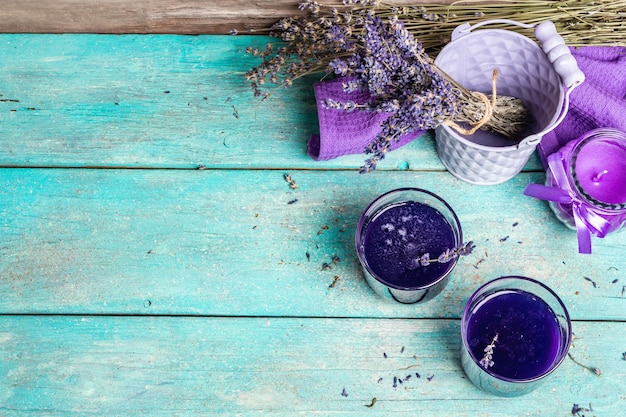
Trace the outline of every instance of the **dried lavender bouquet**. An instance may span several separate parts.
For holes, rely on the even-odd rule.
[[[279,21],[274,27],[273,35],[281,38],[285,44],[275,51],[272,43],[262,52],[251,50],[249,52],[260,56],[264,61],[246,74],[257,96],[268,97],[269,93],[263,93],[261,87],[266,81],[289,86],[299,77],[321,71],[345,78],[344,90],[348,92],[359,90],[368,92],[371,99],[363,103],[326,100],[323,106],[349,111],[374,111],[391,115],[381,124],[380,134],[363,150],[369,155],[361,171],[371,172],[390,149],[392,143],[408,132],[431,129],[445,123],[463,134],[470,134],[479,128],[485,128],[517,140],[526,125],[527,112],[520,99],[497,96],[497,73],[494,68],[492,91],[490,95],[465,89],[437,67],[422,45],[395,15],[380,17],[374,11],[377,0],[345,0],[356,7],[346,7],[342,12],[334,8],[324,13],[320,4],[312,0],[304,0],[299,8],[309,12],[307,16],[290,17]]]

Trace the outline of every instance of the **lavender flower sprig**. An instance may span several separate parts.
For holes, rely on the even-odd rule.
[[[484,356],[478,363],[486,369],[490,367],[494,366],[493,357],[493,351],[498,340],[498,335],[496,332],[496,334],[493,338],[490,344],[485,347],[484,351],[485,355]]]
[[[366,91],[371,99],[367,102],[355,104],[351,102],[344,103],[328,100],[322,104],[328,108],[347,110],[359,109],[381,113],[388,113],[389,117],[382,122],[380,132],[377,136],[365,149],[365,153],[371,155],[366,161],[360,172],[364,173],[375,169],[377,162],[384,158],[394,142],[406,133],[435,128],[446,120],[456,118],[460,113],[459,93],[434,66],[421,45],[405,28],[402,22],[394,18],[384,21],[376,16],[367,16],[363,23],[364,30],[356,46],[349,42],[340,42],[340,49],[348,55],[334,59],[329,65],[336,75],[352,77],[344,87],[347,92],[357,90]]]
[[[441,254],[436,258],[430,258],[430,254],[427,253],[417,257],[414,259],[411,265],[414,269],[420,266],[426,267],[435,262],[442,263],[447,263],[461,256],[466,256],[472,253],[475,248],[473,241],[470,241],[457,248],[448,249]]]
[[[363,150],[369,156],[361,170],[362,174],[374,170],[390,149],[392,144],[405,134],[434,128],[443,123],[460,129],[456,121],[478,128],[482,125],[506,136],[515,136],[518,127],[524,127],[525,111],[520,100],[508,101],[504,112],[493,111],[492,107],[497,107],[500,98],[495,96],[495,75],[494,80],[494,92],[490,101],[486,95],[466,90],[440,70],[426,52],[421,44],[395,15],[383,17],[377,16],[377,0],[343,0],[343,5],[324,10],[321,4],[312,0],[303,0],[298,7],[306,12],[310,15],[284,18],[274,25],[272,35],[279,37],[286,43],[276,50],[269,48],[262,52],[254,49],[249,52],[261,57],[264,62],[246,73],[256,96],[266,98],[270,95],[260,90],[265,81],[290,87],[296,78],[320,71],[346,78],[345,92],[361,91],[368,92],[369,100],[361,103],[350,101],[342,102],[327,100],[324,106],[344,111],[374,111],[390,115],[382,122],[380,132]],[[499,118],[492,118],[491,114],[498,114]]]

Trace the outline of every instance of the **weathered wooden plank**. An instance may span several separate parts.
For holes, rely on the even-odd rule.
[[[221,170],[153,170],[1,169],[0,176],[0,313],[147,314],[357,317],[459,317],[469,295],[479,284],[501,275],[527,275],[544,281],[563,297],[573,317],[587,320],[622,319],[626,316],[624,285],[626,234],[620,233],[594,240],[594,255],[578,255],[575,233],[558,222],[545,203],[521,195],[528,182],[543,182],[543,174],[525,173],[500,186],[478,187],[461,182],[445,172],[377,172],[362,176],[353,171]],[[435,301],[417,307],[392,304],[378,298],[365,283],[354,250],[354,233],[360,213],[378,194],[402,186],[418,186],[442,195],[459,214],[465,238],[477,243],[476,253],[458,263],[448,289]],[[335,254],[341,261],[329,271],[322,268]],[[292,190],[282,176],[289,172],[298,187]]]
[[[343,168],[358,169],[363,163],[363,155],[350,156],[327,162],[315,162],[307,155],[306,144],[310,134],[319,131],[312,83],[321,77],[309,77],[288,90],[278,89],[265,104],[253,97],[250,87],[244,79],[244,72],[259,61],[244,52],[248,45],[262,47],[270,38],[250,36],[189,36],[33,35],[1,35],[0,43],[0,166],[81,166],[190,168],[200,166],[224,168]],[[392,152],[379,169],[418,169],[443,170],[431,139],[415,141],[403,149]],[[534,158],[528,167],[535,170],[541,166]]]
[[[282,17],[299,14],[298,6],[299,0],[250,1],[246,0],[99,0],[96,4],[83,0],[4,0],[0,12],[0,32],[11,33],[168,33],[193,34],[210,33],[228,34],[230,29],[247,30],[265,29]],[[407,0],[387,0],[391,4],[406,4]],[[421,0],[408,3],[434,3],[435,1]],[[341,1],[324,1],[324,4],[341,4]]]
[[[415,413],[425,417],[447,415],[488,417],[522,415],[569,416],[574,403],[587,407],[591,402],[595,415],[616,416],[623,414],[626,371],[622,358],[625,323],[576,322],[573,327],[578,338],[570,352],[579,362],[601,369],[600,377],[567,359],[541,388],[526,396],[511,400],[487,395],[475,388],[465,377],[459,361],[460,332],[457,320],[369,320],[261,318],[81,317],[18,317],[2,317],[0,327],[0,414],[8,416],[80,416],[103,415],[209,416],[262,415],[278,416],[313,415],[362,416],[369,412],[381,416]],[[394,387],[393,377],[403,378],[412,377]],[[373,398],[378,399],[371,409],[366,408]]]

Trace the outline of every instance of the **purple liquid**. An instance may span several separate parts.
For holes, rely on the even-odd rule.
[[[439,211],[425,204],[408,201],[386,207],[374,216],[367,228],[364,239],[364,253],[367,263],[372,271],[381,279],[392,286],[398,288],[409,288],[420,287],[430,284],[444,275],[454,265],[453,261],[446,263],[432,263],[426,267],[419,265],[418,261],[420,256],[427,253],[435,259],[447,249],[454,249],[455,243],[455,237],[452,227]]]
[[[494,364],[487,369],[500,376],[512,379],[526,379],[536,377],[548,371],[554,363],[562,344],[562,333],[554,312],[545,301],[528,292],[517,290],[501,290],[489,295],[476,306],[469,317],[467,331],[467,339],[473,356],[479,360],[485,357],[484,350],[493,340],[497,333],[498,337],[494,344],[492,360]]]

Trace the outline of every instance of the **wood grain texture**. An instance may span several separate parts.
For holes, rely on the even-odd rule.
[[[267,28],[280,18],[300,13],[297,7],[299,0],[103,0],[94,1],[76,0],[4,0],[0,12],[0,32],[9,33],[135,33],[228,34],[231,29],[247,31],[255,31],[261,28]],[[409,1],[405,0],[387,0],[392,4],[421,3],[435,3],[431,0]],[[342,4],[336,1],[324,1],[324,4]]]
[[[263,47],[270,39],[256,36],[84,35],[1,35],[0,40],[0,155],[0,166],[91,167],[216,168],[287,168],[358,169],[363,163],[363,155],[348,156],[325,162],[316,162],[307,155],[306,143],[310,135],[319,131],[312,83],[321,77],[310,77],[295,84],[293,88],[273,90],[271,99],[263,103],[253,97],[243,73],[260,61],[244,53],[247,46]],[[432,140],[427,137],[390,154],[378,169],[443,170]],[[529,169],[539,169],[540,165],[535,157],[530,161]]]
[[[381,416],[418,414],[425,417],[448,415],[504,417],[523,415],[568,416],[574,403],[586,406],[591,403],[596,416],[621,416],[625,402],[623,382],[626,378],[626,368],[622,359],[624,323],[574,323],[577,340],[570,352],[580,362],[596,367],[603,372],[599,377],[568,359],[541,387],[529,395],[511,400],[487,395],[475,388],[464,375],[459,359],[460,337],[459,322],[454,320],[373,320],[261,318],[39,317],[4,317],[0,324],[0,413],[7,416],[173,416],[282,416],[305,415],[362,416],[371,414]],[[394,387],[393,377],[405,379],[407,375],[413,376]],[[366,408],[373,398],[378,399],[371,409]]]
[[[239,316],[384,317],[459,317],[469,295],[482,283],[502,275],[526,275],[540,279],[562,295],[574,319],[621,320],[626,316],[626,298],[621,290],[624,284],[626,233],[595,240],[593,256],[578,255],[575,233],[558,222],[546,203],[521,195],[528,182],[543,182],[543,174],[521,174],[502,186],[477,187],[461,182],[445,172],[388,172],[362,176],[353,171],[217,170],[192,171],[169,170],[5,169],[0,170],[0,312],[7,314],[45,313],[62,314],[161,314]],[[473,240],[477,246],[475,253],[458,264],[448,287],[437,301],[418,306],[397,305],[378,298],[365,283],[354,251],[354,233],[360,214],[378,194],[403,186],[419,186],[441,195],[455,209],[461,221],[465,240]],[[321,267],[336,255],[341,261],[329,271]],[[298,187],[293,191],[282,176],[289,172]]]
[[[380,415],[462,416],[571,415],[572,404],[592,405],[597,416],[620,416],[626,402],[624,350],[626,232],[593,240],[594,255],[578,255],[575,233],[558,222],[545,203],[521,195],[527,183],[545,181],[536,157],[521,175],[500,186],[478,187],[459,181],[443,170],[430,135],[390,154],[375,174],[357,175],[361,154],[318,163],[306,156],[306,138],[317,128],[311,77],[288,90],[276,91],[266,104],[254,99],[242,75],[255,61],[244,53],[247,45],[262,45],[269,39],[261,36],[97,35],[0,35],[0,416],[209,416]],[[535,276],[558,292],[575,320],[572,356],[583,365],[600,368],[601,377],[568,359],[543,388],[514,401],[488,396],[470,385],[459,364],[459,318],[467,298],[481,284],[500,275]],[[443,196],[459,214],[465,238],[476,242],[476,253],[458,263],[448,287],[437,299],[421,306],[396,305],[378,298],[365,283],[354,250],[354,232],[359,216],[370,201],[383,192],[402,186],[422,187]],[[0,13],[1,23],[17,10],[29,10],[30,16],[76,22],[77,30],[86,31],[86,25],[111,20],[112,9],[128,18],[119,24],[130,28],[157,7],[178,7],[183,16],[191,2],[105,0],[85,10],[85,3],[62,1],[6,1]],[[394,388],[392,378],[421,373]],[[335,256],[341,260],[329,270],[321,267]],[[298,186],[291,190],[283,175],[289,173]],[[269,1],[248,7],[269,7]]]

